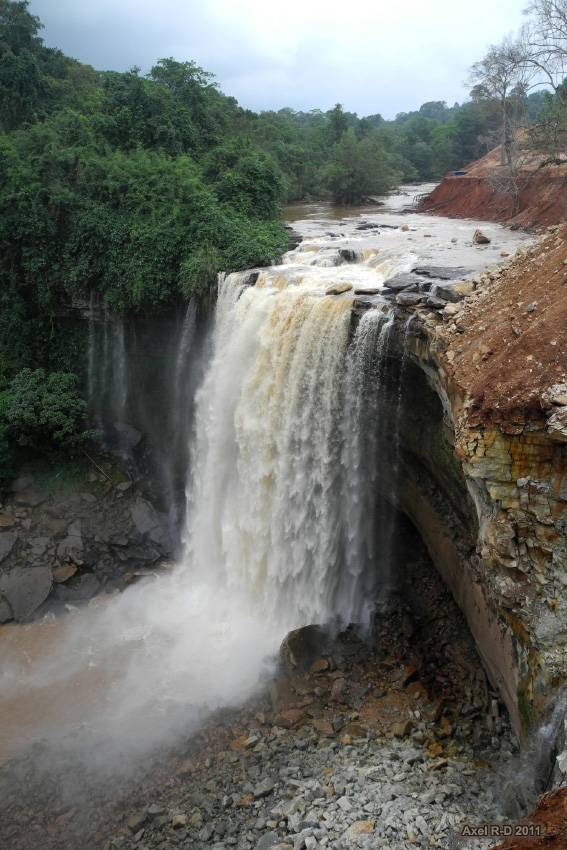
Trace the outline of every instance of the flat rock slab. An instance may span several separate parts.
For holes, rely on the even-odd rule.
[[[468,272],[462,267],[455,267],[423,266],[417,266],[412,269],[412,273],[418,275],[441,280],[457,280],[463,277]]]
[[[349,291],[353,289],[353,285],[349,283],[338,283],[332,285],[328,287],[326,291],[326,295],[337,295]]]
[[[269,850],[269,848],[278,846],[281,840],[277,832],[272,831],[264,834],[259,840],[256,846],[256,850]]]
[[[401,274],[385,281],[384,286],[388,289],[396,292],[404,290],[410,287],[416,287],[418,283],[418,279],[412,274]]]
[[[31,567],[21,567],[17,566],[7,574],[0,576],[0,590],[12,609],[14,619],[18,622],[26,619],[43,603],[51,591],[53,580],[51,569],[47,566]]]

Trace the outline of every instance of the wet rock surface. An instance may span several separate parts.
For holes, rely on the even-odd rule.
[[[40,742],[28,757],[10,761],[0,768],[0,846],[13,850],[91,848],[137,850],[169,850],[179,847],[201,850],[255,850],[277,846],[281,850],[364,847],[448,847],[464,821],[477,823],[500,818],[500,792],[518,746],[505,713],[485,678],[466,625],[423,551],[405,571],[405,580],[376,620],[376,630],[370,643],[350,630],[336,638],[319,628],[293,634],[283,644],[281,672],[265,692],[243,707],[219,711],[201,732],[130,766],[118,759],[113,768],[119,775],[97,775],[92,764],[51,752]],[[466,847],[487,847],[486,843],[469,842]]]
[[[514,257],[502,250],[500,263],[491,263],[477,275],[453,286],[459,301],[427,298],[422,304],[405,303],[399,307],[398,338],[407,340],[406,349],[428,378],[442,406],[451,455],[456,457],[464,475],[461,487],[471,495],[471,506],[466,511],[478,524],[471,545],[444,574],[467,617],[481,649],[485,663],[512,713],[515,728],[526,731],[544,719],[551,694],[565,679],[564,635],[567,614],[565,516],[567,502],[565,444],[567,438],[565,338],[565,225],[550,227],[533,246],[519,247]],[[446,540],[434,555],[440,572],[448,561]]]
[[[98,593],[118,591],[142,573],[172,556],[174,546],[167,517],[153,506],[142,489],[130,480],[127,470],[100,456],[102,473],[85,462],[72,481],[59,482],[54,474],[23,474],[14,482],[12,492],[3,498],[0,508],[0,623],[12,620],[23,622],[65,605],[83,602]]]

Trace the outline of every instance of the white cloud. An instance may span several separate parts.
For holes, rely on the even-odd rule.
[[[205,7],[201,0],[160,0],[159,4],[145,0],[31,0],[30,10],[45,23],[44,42],[100,69],[126,70],[136,64],[146,71],[161,57],[173,56],[181,60],[190,59],[215,74],[224,92],[237,98],[242,106],[257,110],[290,106],[297,109],[329,108],[337,101],[360,115],[381,112],[386,118],[415,108],[429,100],[463,101],[468,93],[461,85],[470,65],[482,57],[489,43],[496,43],[522,22],[522,3],[517,0],[481,0],[455,11],[453,0],[362,0],[351,6],[331,0],[286,0],[285,4],[269,4],[262,0],[210,0]]]

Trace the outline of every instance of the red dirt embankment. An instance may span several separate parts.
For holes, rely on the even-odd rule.
[[[516,210],[509,190],[510,178],[507,166],[500,165],[500,146],[464,168],[465,176],[453,176],[449,172],[438,186],[420,205],[421,211],[450,217],[479,219],[539,229],[567,218],[567,164],[542,166],[541,158],[523,152],[521,165],[514,176],[519,192]]]
[[[517,255],[500,270],[483,275],[481,284],[466,298],[461,312],[449,328],[448,369],[472,401],[468,411],[469,424],[499,425],[506,430],[520,428],[526,423],[545,420],[540,400],[548,387],[567,381],[567,223],[550,228],[531,249],[520,248]]]

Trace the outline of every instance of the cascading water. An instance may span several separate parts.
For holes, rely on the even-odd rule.
[[[283,265],[263,272],[252,287],[249,274],[234,274],[221,281],[210,364],[197,398],[196,429],[184,558],[168,575],[146,580],[114,598],[98,601],[64,619],[5,629],[0,677],[0,711],[4,739],[17,747],[46,736],[59,746],[83,723],[79,742],[104,761],[124,743],[141,749],[200,722],[205,711],[242,700],[258,686],[259,677],[272,669],[269,661],[287,630],[309,622],[369,623],[374,592],[388,585],[388,511],[376,511],[376,487],[380,464],[394,464],[390,414],[381,404],[381,390],[392,380],[387,355],[392,322],[382,309],[370,309],[354,330],[350,319],[357,287],[376,288],[396,269],[407,270],[420,256],[409,243],[395,251],[390,230],[382,238],[389,246],[363,245],[360,234],[332,251],[344,261],[339,265],[325,256],[302,265],[306,245],[286,257]],[[105,323],[101,333],[92,335],[88,381],[95,396],[108,394],[127,380],[125,328],[113,335]],[[172,373],[179,378],[192,326],[189,314]],[[324,295],[329,284],[351,281],[356,291],[337,297]]]
[[[255,287],[242,290],[242,277],[232,274],[221,286],[212,363],[199,399],[196,484],[192,495],[188,549],[192,560],[218,571],[221,582],[244,588],[282,629],[337,618],[340,622],[368,621],[368,598],[364,590],[362,559],[349,559],[350,549],[345,545],[344,470],[342,465],[344,372],[352,303],[351,298],[331,299],[311,290],[272,286],[265,275]],[[361,474],[360,464],[348,474],[355,479]]]
[[[344,483],[343,496],[346,561],[349,574],[356,564],[366,581],[363,595],[370,610],[373,604],[372,590],[376,590],[378,598],[383,598],[388,592],[390,581],[389,553],[384,543],[386,527],[389,519],[393,522],[393,517],[383,517],[377,530],[376,508],[378,495],[377,480],[381,463],[393,462],[388,442],[390,435],[389,412],[384,403],[384,389],[391,364],[386,356],[394,323],[394,313],[371,310],[363,315],[357,327],[353,343],[348,352],[344,378],[345,405],[343,419],[342,465]]]
[[[97,417],[102,413],[110,413],[115,420],[122,424],[126,419],[130,384],[128,373],[128,361],[126,351],[126,333],[124,321],[120,319],[111,321],[95,298],[91,293],[89,325],[87,377],[87,385],[89,408]]]

